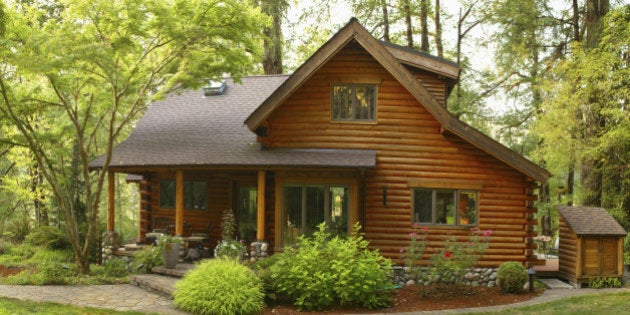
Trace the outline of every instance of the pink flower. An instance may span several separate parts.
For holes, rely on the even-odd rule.
[[[492,230],[489,229],[489,230],[484,231],[482,235],[485,237],[489,237],[492,233]]]
[[[401,248],[399,252],[402,253],[404,252],[404,249]]]
[[[416,229],[420,226],[419,225],[418,223],[414,223],[413,226],[414,229]]]
[[[420,228],[422,229],[421,230],[425,232],[428,231],[428,227],[424,226]]]
[[[452,255],[449,251],[447,251],[444,253],[444,257],[448,259],[450,259]]]
[[[415,237],[416,235],[416,233],[414,232],[410,232],[409,235],[411,238]]]

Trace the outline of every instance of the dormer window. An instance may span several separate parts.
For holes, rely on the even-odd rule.
[[[356,121],[360,122],[364,121],[368,122],[375,121],[376,103],[376,85],[372,84],[333,84],[332,89],[332,121]]]

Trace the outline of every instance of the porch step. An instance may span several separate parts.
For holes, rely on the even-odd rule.
[[[575,286],[572,285],[555,278],[552,278],[548,279],[539,279],[539,281],[543,283],[548,287],[551,289],[575,289]]]
[[[166,268],[162,266],[153,267],[151,271],[153,272],[151,273],[169,276],[178,278],[182,278],[186,272],[195,267],[195,265],[191,264],[182,263],[178,263],[175,268],[171,269]]]
[[[154,274],[143,274],[141,275],[131,275],[130,280],[131,284],[135,285],[148,291],[157,293],[166,297],[171,298],[174,290],[174,284],[180,279],[178,278]]]

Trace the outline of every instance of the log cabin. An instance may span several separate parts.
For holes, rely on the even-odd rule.
[[[141,198],[139,236],[142,241],[148,232],[170,221],[175,234],[207,233],[214,244],[220,236],[220,220],[223,209],[233,209],[237,218],[239,238],[248,242],[258,240],[268,242],[271,251],[276,252],[295,244],[297,236],[310,234],[320,222],[325,222],[333,233],[347,234],[356,222],[360,224],[367,240],[386,257],[399,261],[401,248],[407,246],[414,222],[430,228],[428,256],[447,237],[466,238],[471,229],[493,230],[490,245],[478,265],[495,267],[506,261],[518,261],[526,264],[536,262],[534,238],[536,188],[550,177],[547,171],[448,113],[446,105],[449,94],[460,77],[458,64],[408,48],[377,40],[356,21],[352,19],[291,75],[254,76],[210,84],[202,90],[183,92],[152,104],[127,139],[115,147],[109,167],[108,230],[114,229],[114,173],[142,175],[139,182]],[[94,169],[103,169],[102,156],[91,163]]]

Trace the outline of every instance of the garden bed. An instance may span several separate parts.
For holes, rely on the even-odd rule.
[[[280,305],[266,308],[263,314],[295,314],[299,313],[304,314],[322,314],[320,313],[333,314],[364,313],[391,313],[440,310],[477,307],[510,304],[528,300],[542,293],[542,291],[530,293],[529,292],[518,294],[503,294],[498,287],[494,287],[444,286],[440,287],[434,286],[424,287],[425,295],[423,298],[421,288],[414,286],[408,286],[397,290],[393,294],[393,303],[392,307],[384,309],[372,310],[346,307],[314,312],[298,312],[297,308],[291,305]]]
[[[20,267],[15,267],[9,266],[9,267],[2,265],[0,265],[0,276],[5,278],[19,273],[23,271],[25,269]]]

